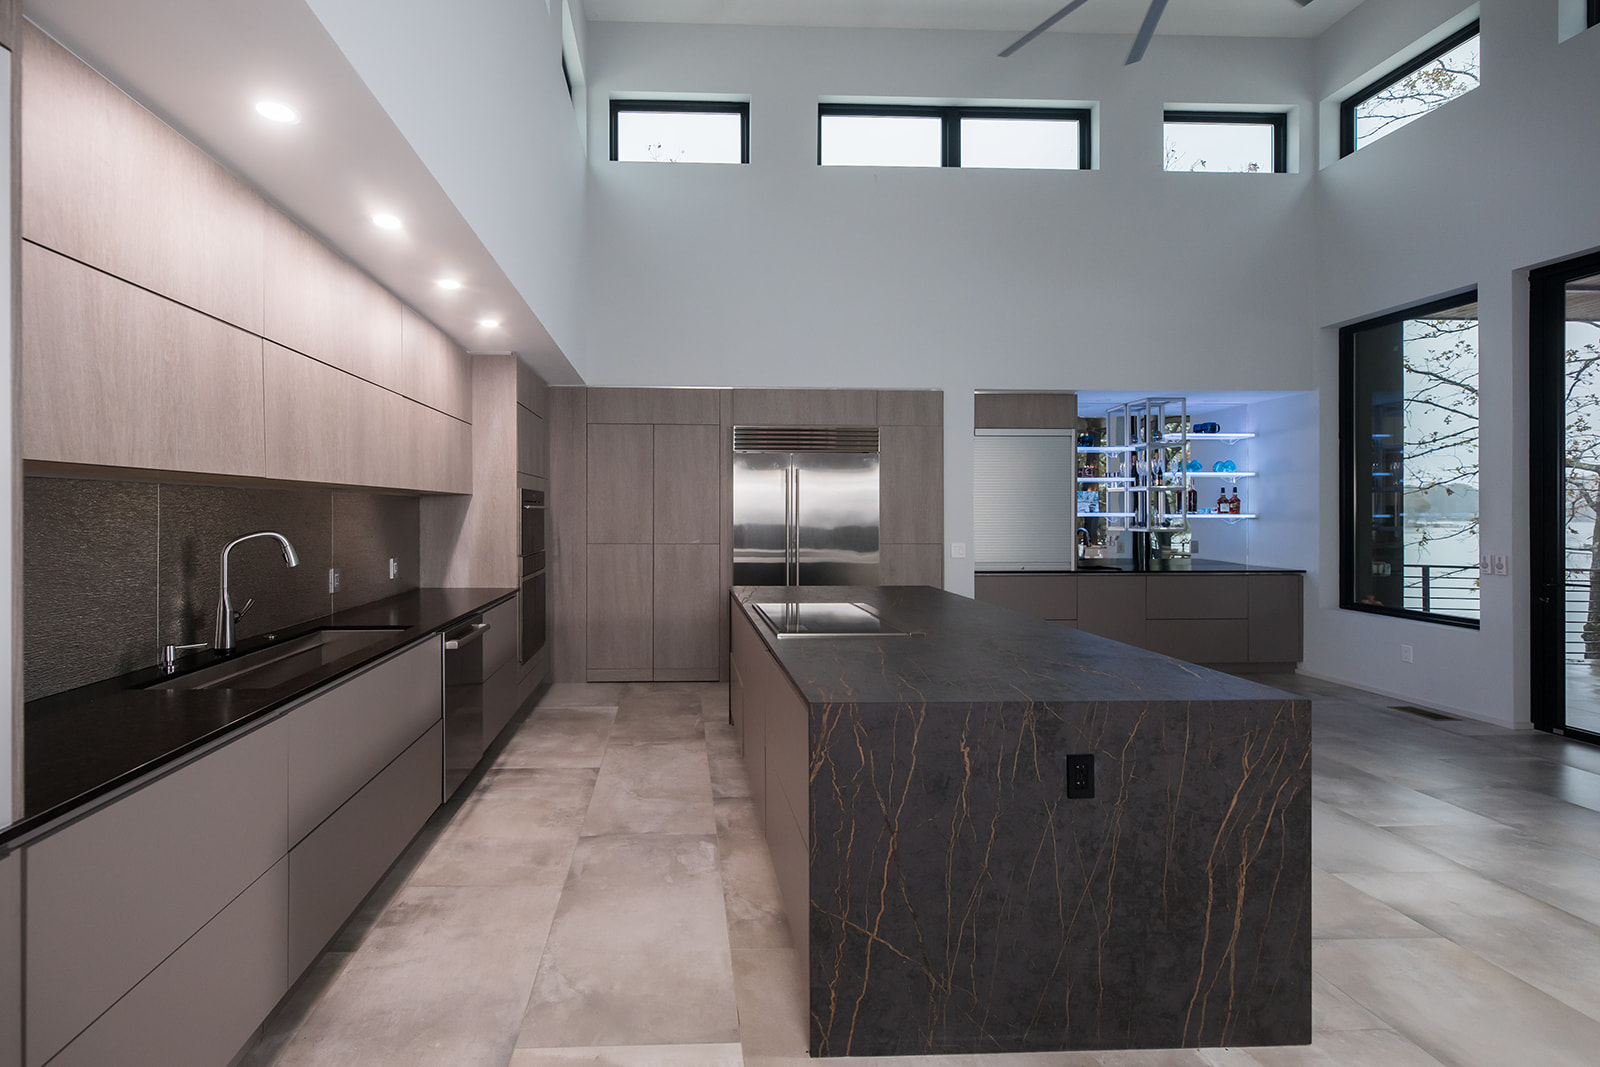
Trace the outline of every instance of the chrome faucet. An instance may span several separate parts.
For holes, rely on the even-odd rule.
[[[246,535],[227,544],[221,552],[220,587],[213,647],[218,653],[230,653],[234,648],[234,623],[243,617],[254,604],[254,598],[249,599],[242,608],[235,612],[231,603],[229,587],[229,553],[233,547],[252,539],[266,537],[274,538],[279,542],[285,562],[291,568],[299,565],[298,556],[289,541],[281,534],[269,530]]]

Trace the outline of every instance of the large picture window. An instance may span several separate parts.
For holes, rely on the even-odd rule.
[[[1341,607],[1477,627],[1479,615],[1478,311],[1475,291],[1342,329],[1342,550]]]
[[[824,166],[887,166],[1073,170],[1090,168],[1090,114],[1085,108],[1007,108],[962,106],[823,104],[819,105],[818,162]]]
[[[1340,153],[1345,157],[1479,86],[1480,80],[1479,25],[1476,21],[1352,95],[1341,104]]]

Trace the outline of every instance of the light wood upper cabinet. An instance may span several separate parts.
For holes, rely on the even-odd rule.
[[[721,430],[715,425],[656,425],[654,429],[654,543],[659,544],[718,544],[721,539],[720,486]]]
[[[263,230],[269,212],[264,200],[197,148],[26,21],[23,26],[21,117],[21,235],[26,238],[255,333],[262,332]]]
[[[402,334],[405,386],[401,391],[413,399],[467,422],[472,419],[472,377],[470,357],[445,335],[408,307],[402,306]]]
[[[590,544],[611,543],[651,544],[653,539],[652,499],[653,491],[653,427],[649,425],[603,424],[588,425],[587,470],[587,536]]]
[[[519,404],[542,418],[549,418],[549,386],[532,368],[519,360],[516,367],[517,381],[517,400]]]
[[[732,398],[732,417],[735,425],[758,425],[871,426],[877,424],[878,392],[871,390],[837,389],[735,389]]]
[[[265,337],[395,392],[406,393],[410,378],[404,363],[403,306],[395,297],[288,219],[274,212],[268,214],[265,232]]]
[[[540,477],[549,477],[548,436],[544,419],[519,403],[517,407],[517,450],[518,460],[517,469],[519,473]]]
[[[885,426],[880,429],[881,472],[880,477],[881,540],[887,543],[931,543],[942,541],[943,519],[943,429],[936,426]]]
[[[22,244],[22,381],[20,418],[24,459],[245,476],[264,475],[262,347],[261,339],[33,244]]]
[[[397,398],[404,404],[412,430],[412,454],[408,457],[409,471],[398,487],[434,492],[464,494],[473,492],[472,476],[473,456],[472,425],[412,401]]]

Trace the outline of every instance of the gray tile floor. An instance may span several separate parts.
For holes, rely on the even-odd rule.
[[[347,1065],[785,1067],[806,1061],[803,993],[794,951],[726,712],[726,688],[709,684],[556,685],[465,795],[444,808],[244,1053],[239,1067]],[[1314,1043],[1308,1047],[845,1060],[852,1067],[1250,1067],[1600,1065],[1600,748],[1462,721],[1432,721],[1389,709],[1382,698],[1299,676],[1260,679],[1314,699]]]

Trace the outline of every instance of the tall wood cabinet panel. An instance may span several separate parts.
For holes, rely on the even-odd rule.
[[[26,936],[26,1063],[38,1067],[156,967],[177,945],[203,926],[287,852],[287,732],[279,721],[247,735],[108,805],[28,848]]]
[[[548,440],[544,418],[518,402],[517,409],[517,468],[519,473],[540,477],[549,477]]]
[[[590,543],[649,544],[653,539],[652,505],[654,468],[653,453],[654,431],[651,425],[597,424],[591,422],[587,430],[587,535]]]
[[[943,431],[941,427],[907,426],[885,426],[880,428],[880,519],[881,541],[892,543],[937,543],[942,541],[943,521]]]
[[[587,590],[587,524],[586,389],[579,387],[557,387],[549,390],[550,431],[550,470],[548,508],[550,535],[548,550],[551,602],[550,642],[553,681],[583,681],[586,677]]]
[[[444,334],[410,308],[401,305],[401,333],[402,343],[403,393],[414,400],[467,422],[472,419],[472,391],[471,358]]]
[[[774,425],[857,426],[877,425],[877,393],[871,390],[753,389],[737,389],[732,391],[734,425]]]
[[[517,402],[523,407],[542,418],[548,419],[550,415],[549,396],[549,385],[528,365],[519,361],[517,367]]]
[[[717,389],[596,388],[588,390],[588,418],[591,423],[680,424],[714,424],[718,422]]]
[[[658,544],[718,544],[722,539],[720,495],[722,437],[720,427],[713,425],[656,425],[654,429],[654,541]]]
[[[927,585],[943,589],[944,581],[942,544],[902,544],[880,543],[880,583],[886,585]]]
[[[288,860],[282,858],[51,1061],[51,1067],[162,1067],[227,1063],[237,1053],[288,988],[291,976],[287,966]]]
[[[724,591],[720,583],[720,544],[658,544],[654,546],[653,597],[653,676],[655,680],[715,680],[720,674],[719,614],[724,605]]]
[[[21,1067],[23,1059],[22,1042],[22,921],[21,854],[14,852],[0,858],[0,1067]]]
[[[402,303],[375,282],[282,215],[269,213],[265,229],[264,334],[278,343],[396,392],[405,393],[408,383],[404,360]]]
[[[21,63],[21,235],[26,238],[252,332],[262,333],[263,229],[268,210],[264,200],[185,139],[29,23],[23,23]]]
[[[653,667],[653,547],[649,544],[589,544],[587,550],[587,674],[590,681],[625,680],[650,680]]]
[[[22,304],[21,431],[24,459],[247,476],[264,475],[262,347],[261,339],[26,241],[22,246]]]

